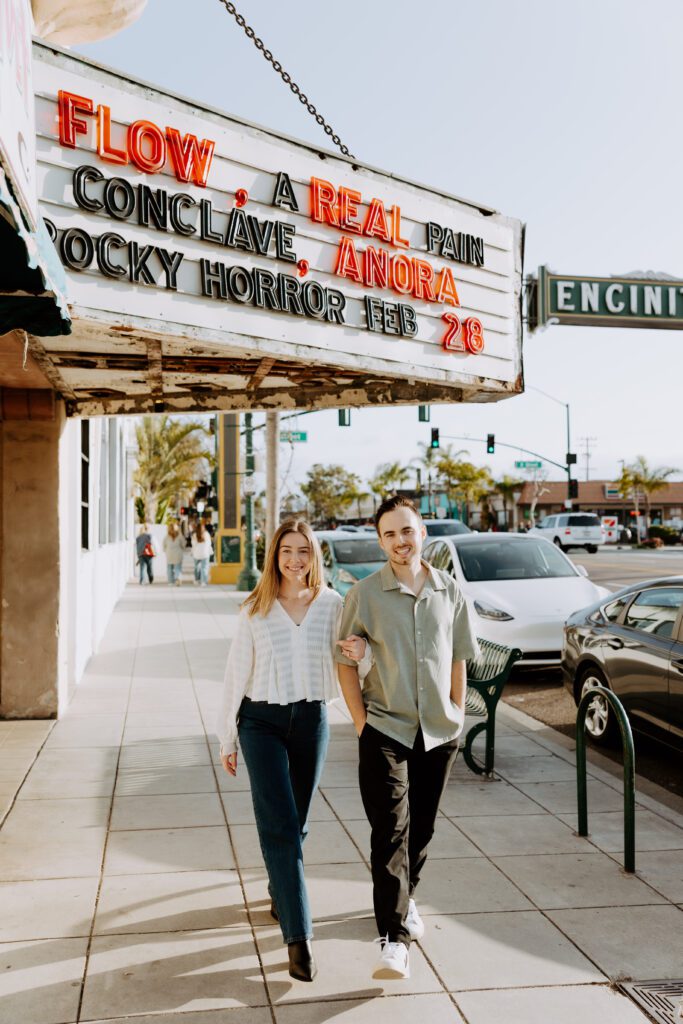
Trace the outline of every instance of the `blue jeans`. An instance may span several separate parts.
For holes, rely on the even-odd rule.
[[[276,906],[284,941],[288,943],[310,939],[314,933],[305,882],[302,846],[308,831],[308,814],[323,768],[329,736],[326,705],[322,702],[302,700],[292,704],[278,705],[252,701],[245,697],[241,705],[238,723],[239,741],[249,776],[259,840],[269,879],[269,890]]]
[[[144,575],[145,569],[146,571],[150,585],[154,580],[152,563],[153,561],[153,556],[143,555],[139,555],[139,581],[141,585],[143,583]]]
[[[174,584],[181,577],[182,564],[180,563],[175,564],[167,563],[167,576],[169,584]]]
[[[195,559],[194,564],[194,576],[195,580],[204,584],[208,584],[208,572],[209,558],[203,558],[201,559]]]

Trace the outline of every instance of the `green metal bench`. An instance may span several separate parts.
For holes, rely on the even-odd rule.
[[[515,648],[510,648],[479,638],[481,655],[467,663],[467,687],[465,711],[466,715],[483,718],[485,720],[472,726],[467,732],[463,748],[463,757],[468,767],[476,774],[485,774],[490,776],[493,772],[495,743],[495,720],[497,704],[514,663],[522,657],[522,650]],[[482,731],[486,732],[485,762],[483,766],[475,759],[472,748],[475,739]]]

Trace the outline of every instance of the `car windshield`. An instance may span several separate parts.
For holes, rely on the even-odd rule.
[[[457,552],[465,578],[473,582],[484,581],[568,577],[576,576],[577,572],[561,553],[545,541],[528,540],[508,542],[484,542],[458,545]]]
[[[426,523],[427,534],[431,537],[438,537],[458,534],[469,533],[469,529],[463,524],[459,522],[454,522],[448,523],[435,521]]]
[[[350,538],[343,540],[333,540],[332,544],[337,562],[341,564],[353,564],[379,562],[386,561],[386,556],[376,539],[359,536],[358,538]]]

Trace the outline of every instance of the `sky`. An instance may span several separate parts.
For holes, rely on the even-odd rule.
[[[237,7],[359,160],[491,207],[526,223],[525,273],[534,273],[541,263],[562,274],[605,276],[652,270],[683,279],[683,146],[680,129],[683,64],[680,58],[683,8],[676,0],[650,0],[646,9],[634,0],[476,0],[434,0],[421,6],[407,0],[344,0],[343,5],[307,0],[239,0]],[[412,461],[434,425],[440,429],[441,444],[467,450],[473,462],[489,466],[494,477],[523,474],[513,466],[525,453],[500,447],[490,457],[481,438],[493,432],[497,441],[529,449],[562,463],[566,449],[565,402],[570,406],[572,449],[579,455],[579,479],[586,479],[585,448],[590,447],[589,479],[614,479],[621,465],[642,453],[653,466],[679,467],[674,479],[683,478],[680,400],[683,337],[677,331],[553,326],[523,338],[525,394],[493,404],[432,405],[430,424],[419,423],[417,408],[352,410],[351,427],[338,427],[336,410],[316,413],[286,424],[307,431],[309,441],[281,451],[290,489],[314,462],[340,463],[366,481],[382,461]],[[92,59],[240,117],[327,148],[325,135],[217,0],[150,0],[139,22],[108,40],[76,49]],[[551,480],[562,474],[549,465]]]

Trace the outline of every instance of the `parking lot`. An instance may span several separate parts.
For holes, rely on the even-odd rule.
[[[594,582],[614,591],[636,582],[671,575],[683,575],[683,548],[648,551],[604,547],[592,555],[578,549],[569,551],[568,555],[575,563],[584,566]],[[503,699],[509,704],[569,736],[575,735],[576,705],[561,683],[558,672],[524,672],[520,670],[506,688]],[[636,736],[636,768],[642,777],[658,784],[675,794],[683,797],[683,755],[642,737]],[[621,762],[620,749],[603,751],[606,755],[616,762]]]

